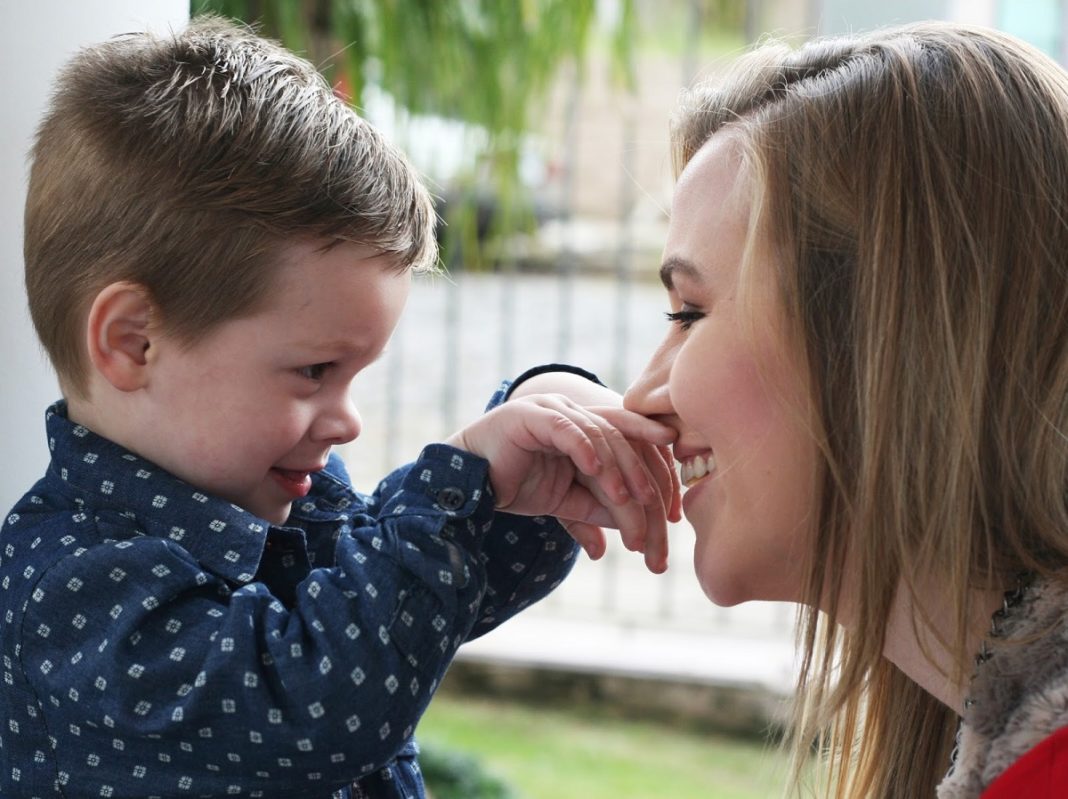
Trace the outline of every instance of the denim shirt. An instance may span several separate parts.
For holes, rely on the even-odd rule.
[[[46,475],[16,504],[0,530],[0,650],[3,684],[0,694],[0,796],[5,797],[350,797],[424,798],[413,731],[460,644],[487,631],[558,586],[574,563],[577,546],[555,520],[495,513],[486,460],[445,445],[429,445],[417,461],[390,474],[370,496],[355,492],[337,456],[314,479],[311,495],[295,503],[286,527],[274,526],[236,506],[204,493],[70,420],[61,401],[46,413],[51,463]]]

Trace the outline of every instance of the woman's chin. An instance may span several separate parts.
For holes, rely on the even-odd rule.
[[[699,585],[707,598],[714,604],[720,607],[732,607],[752,599],[745,587],[745,582],[739,579],[738,575],[726,572],[722,568],[710,569],[701,567],[705,559],[695,558],[695,570]]]

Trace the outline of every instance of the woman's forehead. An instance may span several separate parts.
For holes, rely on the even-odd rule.
[[[694,207],[713,202],[727,210],[737,210],[740,206],[748,204],[749,197],[750,177],[746,168],[739,135],[726,131],[714,135],[696,152],[680,174],[673,197],[672,215],[692,212]]]

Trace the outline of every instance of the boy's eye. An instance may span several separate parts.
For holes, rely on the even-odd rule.
[[[665,315],[668,320],[676,324],[683,330],[687,330],[697,321],[705,316],[705,312],[685,307],[679,311],[675,312],[667,312]]]
[[[319,363],[303,367],[297,370],[301,376],[309,380],[317,382],[321,380],[330,365],[329,363]]]

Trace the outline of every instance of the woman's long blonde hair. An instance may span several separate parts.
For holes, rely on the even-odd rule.
[[[905,677],[882,653],[889,612],[898,589],[911,591],[917,575],[937,575],[956,614],[958,634],[945,642],[955,654],[955,678],[967,679],[972,655],[965,642],[969,589],[1010,584],[1021,569],[1055,577],[1068,561],[1068,77],[1055,63],[1031,47],[998,32],[927,22],[861,36],[817,41],[796,50],[770,43],[741,58],[726,79],[687,92],[672,126],[676,172],[721,127],[738,133],[755,179],[760,222],[778,247],[781,292],[811,376],[822,460],[820,512],[799,634],[803,655],[796,713],[795,748],[800,753],[819,735],[827,754],[825,795],[851,798],[930,797],[949,763],[958,716]],[[849,562],[856,576],[849,630],[840,625],[840,582]]]

